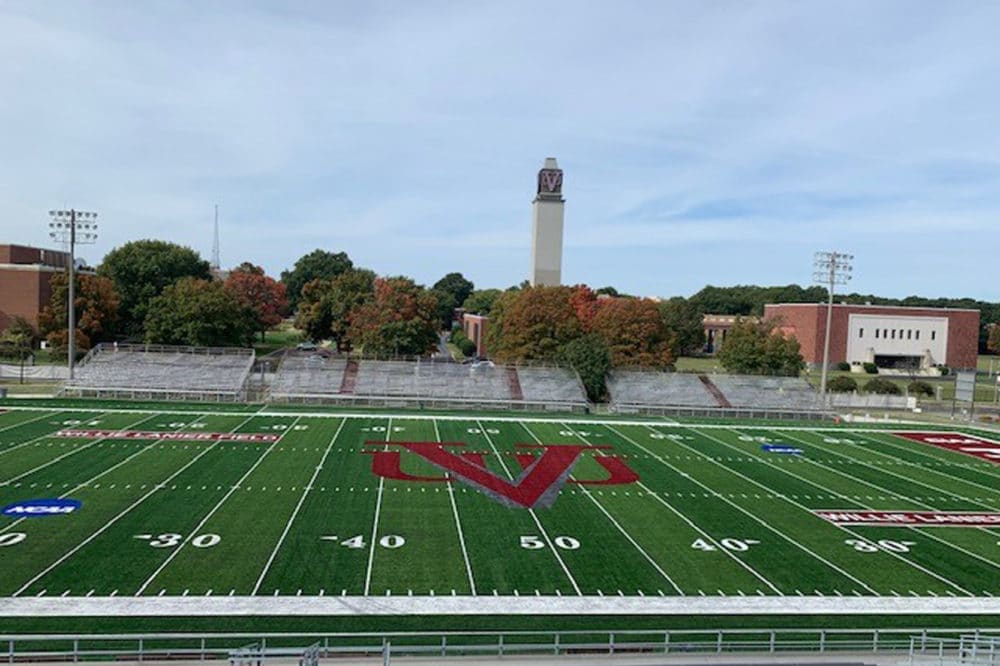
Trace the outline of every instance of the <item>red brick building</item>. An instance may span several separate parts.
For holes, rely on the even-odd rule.
[[[980,315],[979,310],[963,309],[834,304],[832,313],[829,362],[835,364],[845,361],[854,365],[873,363],[882,367],[909,367],[915,364],[924,369],[939,365],[957,368],[975,368],[977,364]],[[764,319],[780,318],[780,331],[799,340],[805,362],[814,365],[822,364],[827,304],[766,304]]]
[[[465,334],[471,341],[475,343],[477,350],[477,356],[485,358],[488,354],[485,342],[486,332],[489,320],[487,316],[475,314],[463,314],[462,321],[462,327]]]
[[[6,330],[16,317],[22,317],[31,323],[37,330],[39,313],[49,303],[51,295],[50,282],[52,274],[66,270],[69,260],[69,254],[65,252],[15,245],[0,245],[0,331]]]

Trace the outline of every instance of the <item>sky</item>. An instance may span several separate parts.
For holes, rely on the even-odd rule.
[[[531,211],[536,175],[545,157],[555,156],[564,170],[565,226],[563,280],[647,296],[690,295],[705,285],[810,283],[815,250],[838,250],[855,255],[851,291],[899,297],[914,294],[1000,300],[996,269],[1000,221],[1000,3],[962,1],[744,1],[344,2],[0,1],[0,241],[50,247],[47,210],[70,206],[99,213],[100,239],[80,252],[92,264],[120,244],[145,237],[171,240],[211,256],[213,206],[219,204],[223,267],[250,260],[275,275],[314,248],[347,252],[356,263],[387,275],[406,274],[429,286],[447,272],[460,271],[482,288],[516,285],[529,275]]]

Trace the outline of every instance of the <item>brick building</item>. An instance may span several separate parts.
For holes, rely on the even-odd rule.
[[[65,252],[15,245],[0,245],[0,331],[6,330],[16,317],[22,317],[31,323],[37,330],[39,313],[49,303],[51,295],[50,282],[52,274],[66,270],[69,260],[69,254]]]
[[[829,361],[833,365],[844,361],[856,366],[866,363],[874,363],[881,367],[918,367],[922,369],[940,365],[958,368],[975,368],[977,364],[980,315],[978,310],[964,309],[835,304],[832,312]],[[780,318],[780,331],[799,340],[805,362],[815,366],[822,365],[824,339],[826,327],[826,304],[803,303],[765,305],[764,319]]]
[[[487,316],[475,314],[466,314],[462,315],[462,327],[465,334],[476,346],[477,350],[477,356],[485,358],[488,354],[485,342],[486,332],[489,320]]]

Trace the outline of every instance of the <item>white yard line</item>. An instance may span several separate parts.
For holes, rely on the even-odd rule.
[[[0,428],[0,433],[39,421],[48,417],[64,412],[73,412],[73,410],[53,410],[49,409],[41,414],[40,416],[22,421]],[[102,410],[98,410],[98,414],[101,415],[106,412]],[[10,410],[12,414],[14,410]],[[16,410],[20,412],[24,410]]]
[[[37,574],[14,593],[13,596],[18,596],[29,587],[65,561],[96,538],[111,526],[150,496],[156,492],[213,448],[220,442],[216,441],[181,468],[176,471],[163,481],[155,485],[152,489],[123,511],[113,518],[92,534],[53,563]],[[123,463],[141,453],[151,449],[164,440],[157,440],[127,459]],[[119,464],[103,472],[96,478],[123,464]],[[238,428],[250,420],[249,418],[236,427]],[[179,432],[185,428],[179,428],[171,432]],[[196,420],[184,427],[192,425]]]
[[[52,438],[54,434],[65,427],[60,425],[55,430],[49,431],[44,434],[22,443],[0,450],[0,457],[14,451],[48,438]],[[48,414],[44,414],[38,418],[27,421],[12,427],[16,427],[28,423],[33,423],[45,418],[54,416],[58,417],[60,413],[74,413],[72,412],[61,412],[57,411]],[[96,418],[103,417],[111,412],[98,412]],[[145,417],[141,420],[145,420]]]
[[[626,439],[645,451],[660,463],[709,492],[713,496],[729,505],[789,543],[801,550],[831,569],[851,580],[874,595],[879,595],[878,591],[871,587],[866,583],[820,555],[805,545],[779,530],[757,515],[725,497],[719,492],[694,477],[684,472],[634,440],[623,435]],[[678,440],[669,440],[674,443],[683,446]],[[649,427],[654,432],[658,432]]]
[[[915,453],[928,460],[949,467],[958,467],[969,470],[982,475],[998,479],[997,484],[1000,485],[1000,475],[994,474],[993,468],[1000,472],[1000,465],[993,463],[980,463],[974,467],[970,457],[964,454],[935,447],[910,440],[906,444],[919,444],[919,446],[910,446],[873,437],[874,433],[858,433],[860,437],[871,443],[884,445],[899,450]],[[879,450],[865,447],[866,451],[924,470],[931,471],[952,480],[985,489],[991,492],[997,492],[997,486],[988,486],[919,464],[920,463],[895,457]],[[943,456],[937,456],[932,452],[952,453],[964,460],[960,463],[952,461]],[[883,433],[891,435],[894,433]]]
[[[461,550],[470,586],[471,595],[476,595],[477,593],[472,569],[466,546],[464,534],[455,499],[455,489],[449,473],[447,484],[447,490],[456,526]],[[440,443],[442,441],[437,423],[437,419],[433,421],[434,426],[436,441]]]
[[[369,595],[376,543],[382,499],[384,487],[384,477],[380,476],[377,494],[375,513],[373,520],[372,536],[370,542],[370,547],[366,570],[364,593],[365,597]],[[389,417],[386,429],[385,442],[390,440],[392,429],[392,417]],[[383,448],[384,452],[388,450],[387,443]]]
[[[156,440],[112,466],[100,472],[86,481],[72,488],[65,493],[58,495],[60,499],[66,498],[76,491],[89,485],[107,474],[124,465],[143,453],[150,450],[164,440]],[[10,524],[0,529],[0,533],[5,533],[28,518],[19,518]],[[171,432],[178,432],[184,428],[181,428]]]
[[[655,491],[648,487],[640,480],[637,484],[652,497],[672,512],[714,546],[721,552],[732,559],[748,572],[780,596],[783,596],[783,592],[768,579],[747,563],[737,556],[729,549],[722,546],[717,540],[702,529],[694,522],[664,499]],[[610,425],[604,425],[607,429],[645,451],[650,455],[655,455]]]
[[[269,570],[306,499],[312,490],[313,486],[345,424],[347,420],[342,420],[314,471],[304,491],[287,522],[278,540],[257,580],[251,593],[253,595],[257,594]]]
[[[774,495],[781,495],[781,500],[798,507],[811,515],[811,509],[766,485],[728,467],[708,456],[701,454],[706,460],[759,487]],[[971,592],[952,581],[892,551],[882,550],[887,554],[955,589],[969,596],[973,596]],[[698,430],[692,429],[692,432],[740,453],[744,454],[743,450],[728,444],[723,440]],[[855,537],[864,540],[862,535],[842,525],[837,525],[842,531]],[[696,451],[679,441],[679,445],[693,452]],[[817,489],[822,487],[812,483]],[[828,489],[823,488],[824,491],[829,493]]]
[[[1000,598],[932,597],[909,597],[763,596],[696,597],[542,596],[413,596],[371,597],[326,595],[322,596],[238,596],[138,597],[28,597],[0,600],[0,617],[45,617],[144,616],[167,617],[216,616],[338,616],[342,617],[404,615],[670,615],[694,617],[712,615],[928,615],[1000,615]]]
[[[679,595],[684,596],[685,592],[678,586],[674,580],[644,548],[621,525],[593,495],[584,485],[580,485],[580,490],[599,510],[609,521],[642,556],[668,583]],[[528,426],[522,426],[538,444],[543,444],[542,440]],[[593,445],[575,430],[573,431],[580,440],[589,447]],[[575,480],[575,476],[571,474],[569,478]],[[562,421],[563,427],[569,427]],[[597,455],[604,455],[600,451]]]
[[[110,439],[114,439],[113,434],[95,439],[82,446],[75,447],[68,452],[35,467],[17,476],[7,479],[0,480],[0,486],[8,485],[60,461],[68,457],[86,450],[100,443]],[[155,417],[149,416],[140,419],[123,427],[123,428],[133,428]],[[48,435],[37,439],[44,439],[52,435]]]
[[[546,543],[549,551],[551,552],[567,577],[576,594],[582,597],[582,592],[574,577],[560,555],[558,550],[550,538],[547,531],[543,526],[536,513],[533,509],[528,509],[529,514],[535,523]],[[476,419],[476,423],[481,433],[486,439],[498,460],[509,480],[513,480],[515,478],[511,473],[502,455],[498,450],[489,434],[480,419]]]
[[[135,596],[142,595],[148,587],[156,578],[197,534],[211,518],[242,485],[245,481],[282,441],[288,433],[293,431],[295,425],[302,417],[297,417],[288,428],[284,430],[277,440],[271,443],[263,453],[202,519],[160,565],[135,592]]]
[[[803,456],[801,460],[825,470],[850,479],[855,482],[901,498],[927,509],[934,511],[941,511],[937,507],[890,490],[886,488]],[[1000,569],[1000,563],[965,549],[938,536],[931,531],[923,531],[916,527],[907,525],[898,525],[924,537],[942,544],[948,547],[996,568]],[[847,495],[824,488],[816,483],[773,464],[769,461],[764,461],[771,466],[850,502],[860,504],[868,511],[875,509]],[[945,491],[884,469],[879,471],[926,487],[948,495],[955,496]],[[812,442],[788,435],[788,438],[808,446],[814,446]],[[997,534],[985,527],[974,527],[974,529],[992,536]],[[993,509],[988,505],[961,498],[971,503]],[[863,462],[845,455],[849,459],[864,464]]]

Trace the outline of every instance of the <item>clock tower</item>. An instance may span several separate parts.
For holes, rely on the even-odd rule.
[[[533,202],[532,229],[532,268],[530,282],[532,286],[557,286],[561,284],[561,265],[563,237],[564,205],[565,201],[562,196],[563,172],[559,167],[555,158],[546,158],[543,168],[538,173],[536,197]]]

